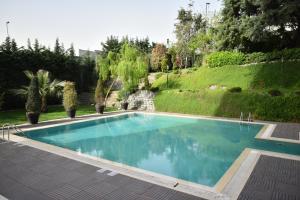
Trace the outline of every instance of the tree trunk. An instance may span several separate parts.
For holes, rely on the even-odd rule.
[[[107,103],[108,96],[114,84],[118,79],[118,77],[114,80],[113,81],[108,90],[107,91],[104,102],[104,106],[106,107],[106,103]]]
[[[46,113],[48,111],[47,104],[47,98],[44,96],[41,97],[42,102],[41,107],[41,111],[42,113]]]

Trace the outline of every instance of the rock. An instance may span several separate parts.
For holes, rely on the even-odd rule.
[[[210,85],[209,88],[210,90],[214,90],[217,89],[217,85]]]
[[[129,103],[128,108],[128,109],[133,110],[139,110],[150,111],[154,111],[155,109],[154,102],[154,98],[155,94],[153,92],[145,90],[140,90],[135,93],[130,95],[128,98],[127,102]]]

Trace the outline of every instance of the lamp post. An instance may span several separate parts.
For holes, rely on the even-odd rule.
[[[7,21],[6,24],[7,37],[9,37],[8,24],[11,22]]]
[[[206,17],[208,17],[208,10],[210,3],[208,1],[206,4]]]

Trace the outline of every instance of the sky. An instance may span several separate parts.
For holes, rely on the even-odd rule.
[[[3,42],[7,35],[6,22],[9,21],[8,28],[10,37],[15,38],[19,46],[26,46],[29,37],[32,43],[36,37],[42,45],[52,48],[57,37],[63,43],[66,49],[73,43],[76,50],[81,49],[97,50],[101,48],[101,42],[104,42],[108,36],[113,35],[120,37],[124,36],[144,38],[149,37],[150,41],[165,43],[168,38],[172,41],[175,41],[174,28],[178,11],[181,7],[186,8],[188,4],[189,0],[0,0],[0,41]],[[212,15],[215,11],[219,11],[222,6],[221,0],[194,0],[194,11],[205,14],[205,3],[210,3],[208,11]]]

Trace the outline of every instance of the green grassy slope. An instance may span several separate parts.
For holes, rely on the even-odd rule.
[[[180,74],[169,73],[169,88],[166,87],[166,75],[164,75],[153,83],[153,87],[159,87],[161,91],[155,98],[155,107],[159,111],[186,113],[216,116],[235,117],[239,117],[241,110],[245,113],[251,112],[256,119],[280,121],[300,121],[300,97],[295,94],[296,91],[300,91],[300,62],[288,62],[284,63],[279,63],[252,65],[244,67],[238,66],[225,66],[218,68],[201,67],[196,69],[183,70]],[[271,97],[267,92],[271,89],[278,89],[283,92],[283,96],[277,97]],[[231,93],[227,90],[232,87],[240,87],[243,89],[242,93]],[[212,85],[217,85],[217,90],[211,90],[208,88]]]

